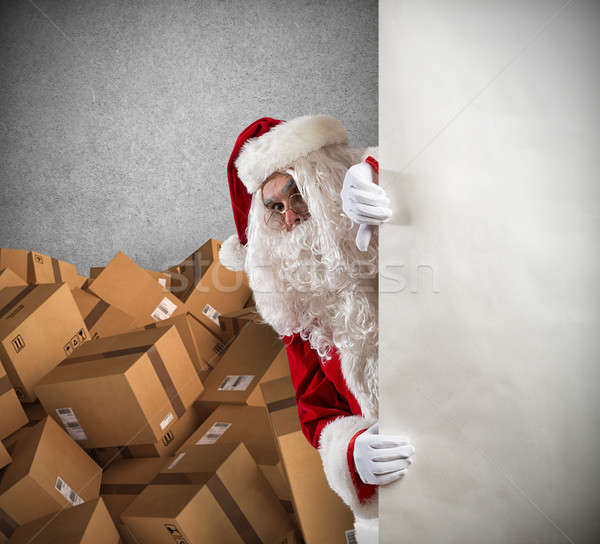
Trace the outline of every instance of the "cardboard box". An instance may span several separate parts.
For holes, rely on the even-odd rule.
[[[169,273],[153,271],[154,270],[145,270],[155,281],[157,281],[164,291],[170,292],[171,284],[171,276]]]
[[[261,388],[267,407],[293,498],[294,508],[306,544],[320,544],[324,542],[335,544],[346,544],[345,531],[353,530],[353,516],[351,511],[329,485],[324,474],[320,454],[308,441],[301,430],[295,398],[295,391],[289,376],[262,384]]]
[[[3,511],[6,519],[11,519],[16,525],[21,525],[46,515],[98,497],[101,477],[101,469],[67,434],[52,418],[47,417],[29,430],[17,443],[12,454],[13,461],[6,469],[0,483],[0,507]]]
[[[88,286],[87,290],[136,319],[136,327],[141,327],[172,316],[182,314],[187,311],[185,304],[172,294],[164,291],[162,286],[155,280],[142,268],[122,252],[119,252]]]
[[[119,535],[104,503],[102,497],[80,505],[64,510],[57,515],[52,514],[36,520],[16,529],[9,541],[10,544],[29,544],[33,542],[37,544],[91,544],[95,543],[110,544],[119,544]]]
[[[0,442],[0,469],[12,462],[12,459],[9,453],[2,442]]]
[[[95,280],[104,269],[106,267],[90,267],[89,278],[91,280]]]
[[[23,281],[27,282],[28,278],[28,251],[23,249],[0,248],[0,268],[7,267],[9,268],[20,277]]]
[[[74,288],[72,293],[92,339],[121,334],[135,329],[135,318],[127,314],[121,310],[109,304],[98,297],[79,288]]]
[[[202,454],[182,453],[165,467],[122,513],[121,518],[138,540],[147,544],[172,544],[175,537],[186,543],[218,542],[223,543],[265,542],[278,542],[292,529],[291,522],[244,445],[240,444],[215,444],[202,449]]]
[[[206,326],[215,334],[222,338],[219,320],[219,315],[243,308],[251,293],[245,271],[234,272],[222,266],[217,256],[222,242],[211,238],[202,246],[180,264],[181,275],[185,278],[180,292],[172,291],[188,305],[190,311]]]
[[[255,306],[251,306],[223,314],[219,317],[219,321],[221,330],[221,337],[225,340],[229,340],[238,335],[242,328],[244,326],[250,321],[260,322],[262,317],[258,313]]]
[[[34,391],[35,384],[89,338],[89,333],[68,285],[64,282],[23,287],[7,287],[0,292],[0,359],[19,398],[25,402],[34,402],[36,398]]]
[[[68,283],[70,288],[82,287],[87,278],[78,274],[75,265],[31,250],[28,255],[28,274],[27,281],[31,284],[38,284],[59,283],[64,282]]]
[[[25,425],[2,440],[2,443],[12,457],[16,444],[24,435],[28,433],[35,424],[30,422]]]
[[[265,406],[259,384],[265,381],[269,381],[289,374],[289,365],[284,344],[272,328],[266,325],[253,322],[249,322],[240,332],[230,345],[217,365],[204,381],[204,391],[197,403],[199,409],[212,410],[222,403],[235,404],[246,404],[256,406]]]
[[[122,459],[139,458],[155,458],[160,457],[164,458],[174,455],[175,453],[198,427],[203,421],[196,409],[192,406],[185,413],[182,417],[172,424],[161,440],[151,444],[141,444],[118,447],[94,448],[87,450],[91,457],[104,469],[105,469],[115,462]]]
[[[171,425],[166,433],[162,436],[160,440],[150,444],[132,444],[126,447],[123,455],[126,457],[141,458],[166,457],[174,455],[175,453],[198,427],[203,421],[198,411],[192,405],[178,420]]]
[[[208,445],[216,443],[234,443],[243,442],[287,512],[292,512],[291,493],[279,456],[268,414],[266,408],[258,406],[236,405],[223,404],[214,410],[210,415],[177,450],[176,454],[196,449],[200,451]]]
[[[17,274],[8,267],[2,267],[0,270],[0,291],[6,287],[11,287],[18,286],[22,287],[27,285],[26,281],[25,281]]]
[[[165,320],[156,322],[145,326],[146,329],[174,325],[176,326],[185,345],[199,377],[203,381],[218,362],[224,351],[224,345],[220,338],[213,334],[189,312]]]
[[[158,282],[166,291],[170,291],[171,275],[167,272],[158,272],[150,270],[145,271]],[[106,267],[90,267],[90,280],[96,279],[105,268]]]
[[[33,403],[27,403],[22,406],[26,414],[28,421],[34,424],[42,420],[48,415],[43,407],[39,401]]]
[[[4,439],[24,425],[28,423],[28,418],[20,403],[9,379],[2,365],[0,363],[0,439]]]
[[[138,459],[121,459],[116,461],[103,473],[100,493],[122,539],[127,543],[137,543],[127,526],[121,520],[121,514],[156,476],[165,465],[170,463],[166,459],[158,458],[142,458]]]
[[[76,354],[68,358],[44,378],[35,389],[41,403],[48,414],[65,425],[72,437],[86,448],[106,447],[136,444],[151,444],[164,438],[173,424],[184,414],[201,392],[203,388],[176,327],[171,326],[133,332],[97,339],[83,345]]]

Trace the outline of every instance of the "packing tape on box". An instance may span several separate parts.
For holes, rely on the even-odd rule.
[[[85,318],[84,322],[89,331],[98,321],[110,306],[108,303],[101,299],[92,309]]]
[[[228,517],[230,521],[242,539],[247,544],[261,544],[263,542],[254,530],[250,523],[216,473],[207,482],[207,486]]]
[[[8,514],[0,507],[0,533],[4,535],[5,537],[9,538],[13,534],[15,530],[18,526],[18,523]]]
[[[185,408],[162,359],[155,346],[153,344],[147,353],[158,377],[178,417],[182,417],[185,412]]]
[[[180,417],[185,413],[185,408],[164,363],[164,362],[157,349],[153,344],[120,349],[101,353],[71,357],[64,360],[61,364],[73,364],[105,358],[117,357],[125,355],[146,353],[165,392],[177,416]]]
[[[205,483],[215,499],[221,507],[245,544],[263,544],[263,542],[254,530],[250,523],[229,492],[216,473],[198,472],[196,473],[160,473],[151,482],[152,485],[179,485],[184,484]]]
[[[59,283],[63,281],[60,269],[59,262],[56,258],[51,258],[51,260],[55,281],[57,283]]]
[[[185,342],[184,344],[184,348],[185,347],[191,360],[194,360],[195,356],[196,355],[192,352],[192,348],[187,346]],[[144,329],[148,330],[149,329],[158,328],[158,323],[151,323],[144,326]],[[202,371],[198,369],[196,369],[196,374],[201,380],[202,382]]]
[[[36,288],[36,285],[29,285],[24,288],[0,310],[0,319],[2,318],[9,312],[22,300],[32,291]]]
[[[201,275],[200,256],[200,252],[196,251],[193,256],[194,266],[194,286],[198,285],[202,277]]]
[[[296,406],[296,400],[294,396],[287,398],[272,402],[267,404],[266,406],[269,413],[275,412],[284,409]]]

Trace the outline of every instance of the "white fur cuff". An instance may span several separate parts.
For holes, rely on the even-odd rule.
[[[347,459],[347,450],[349,442],[358,431],[368,428],[375,421],[370,421],[361,416],[344,416],[336,419],[326,425],[321,432],[319,447],[325,474],[330,486],[351,509],[356,517],[370,519],[378,517],[377,493],[371,498],[360,504],[351,476]]]
[[[234,234],[229,237],[223,242],[219,251],[219,259],[222,265],[233,271],[239,271],[244,270],[246,252],[246,248],[239,241],[238,235]]]
[[[288,167],[296,160],[326,145],[346,144],[348,140],[346,130],[340,122],[328,115],[307,115],[278,124],[261,136],[247,140],[243,146],[235,162],[239,177],[251,194],[258,190],[266,178],[275,172]]]

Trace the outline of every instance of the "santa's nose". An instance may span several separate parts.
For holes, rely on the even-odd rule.
[[[285,213],[285,222],[287,231],[291,231],[295,226],[301,222],[301,217],[297,214],[291,209],[287,209]]]

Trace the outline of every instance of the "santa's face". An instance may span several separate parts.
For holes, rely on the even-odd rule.
[[[347,163],[323,153],[298,161],[283,174],[269,176],[261,194],[259,190],[254,194],[249,215],[247,253],[245,267],[258,309],[264,319],[282,336],[303,331],[310,335],[312,345],[323,355],[331,345],[355,345],[363,343],[376,329],[376,309],[368,298],[376,292],[376,247],[373,243],[366,254],[359,252],[354,242],[356,228],[342,212],[340,194]],[[310,212],[309,219],[298,221],[289,200],[295,191],[300,192]],[[274,209],[285,213],[285,227],[277,229],[271,228],[267,220]],[[359,266],[364,262],[371,267]]]
[[[261,188],[261,195],[265,209],[265,221],[267,225],[274,230],[284,230],[288,232],[292,230],[309,217],[308,207],[302,196],[298,190],[296,183],[292,176],[286,173],[277,172],[268,177]]]

